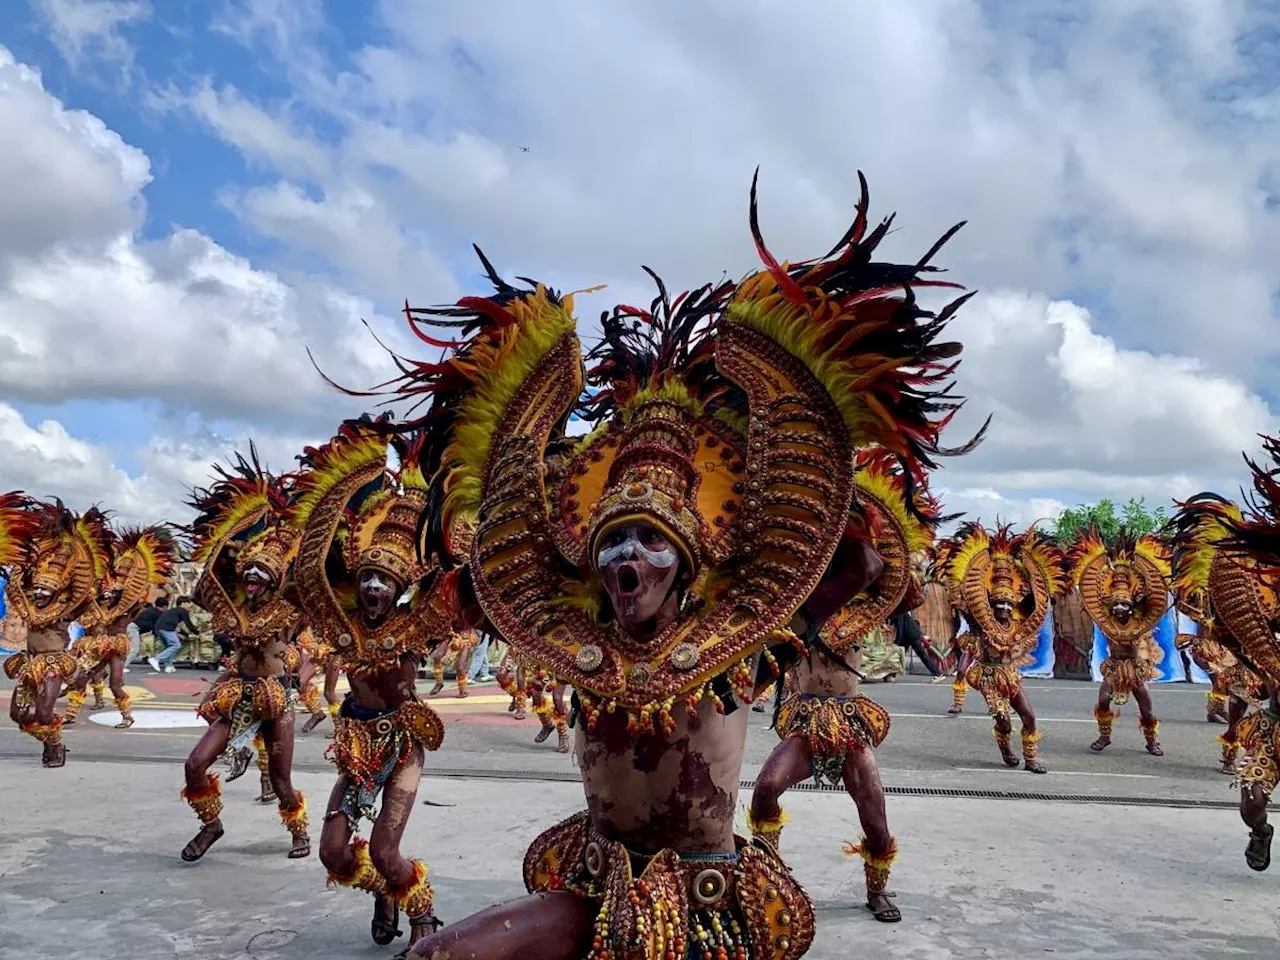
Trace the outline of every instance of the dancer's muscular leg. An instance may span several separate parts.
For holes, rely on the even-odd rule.
[[[1024,689],[1020,689],[1018,693],[1010,702],[1012,709],[1018,713],[1021,723],[1021,742],[1024,766],[1028,771],[1040,774],[1047,773],[1047,766],[1039,759],[1038,752],[1039,736],[1036,717]]]
[[[750,805],[750,819],[754,835],[779,849],[784,820],[779,800],[786,790],[812,776],[812,756],[806,740],[798,736],[789,736],[781,741],[767,759],[758,774]]]
[[[183,794],[202,821],[202,828],[181,852],[182,859],[189,862],[199,860],[224,833],[220,818],[221,806],[219,784],[216,775],[210,778],[208,771],[225,749],[230,737],[230,723],[221,717],[211,725],[197,743],[184,765],[186,788]]]
[[[1154,712],[1151,695],[1146,683],[1142,683],[1133,692],[1133,697],[1138,705],[1140,713],[1139,724],[1144,736],[1147,751],[1154,756],[1163,756],[1163,750],[1157,738],[1159,725],[1158,720]]]
[[[592,946],[594,911],[590,902],[569,893],[555,892],[535,894],[491,907],[424,937],[416,943],[409,955],[412,960],[461,960],[473,957],[488,960],[576,960],[589,954]]]
[[[1100,686],[1098,699],[1095,708],[1095,717],[1097,721],[1099,732],[1098,738],[1090,745],[1090,749],[1097,753],[1106,749],[1111,743],[1112,726],[1116,716],[1111,709],[1111,700],[1113,687],[1110,681],[1104,679]]]
[[[558,736],[557,752],[567,754],[570,749],[568,733],[568,710],[564,700],[565,684],[557,682],[552,689],[553,717]]]
[[[351,781],[347,776],[341,775],[332,790],[327,805],[320,843],[320,860],[328,871],[331,881],[368,890],[374,897],[374,915],[371,925],[371,938],[379,945],[389,945],[400,933],[396,925],[397,909],[394,902],[387,893],[385,881],[381,876],[360,873],[360,862],[353,844],[354,831],[350,820],[341,810],[341,805]],[[370,870],[372,866],[367,850],[360,840],[360,848]]]
[[[1267,810],[1268,796],[1262,784],[1256,783],[1249,783],[1244,785],[1241,792],[1240,811],[1241,818],[1250,829],[1250,837],[1245,854],[1246,861],[1250,868],[1256,871],[1264,871],[1269,867],[1271,858],[1271,845],[1274,829],[1268,822]]]
[[[55,677],[47,677],[40,686],[37,692],[34,704],[30,712],[34,723],[47,727],[55,723],[56,708],[62,685],[61,680]],[[60,734],[54,742],[44,741],[42,762],[46,768],[59,768],[65,766],[66,747],[61,741]]]
[[[299,670],[299,682],[300,700],[310,713],[310,717],[303,726],[302,733],[308,733],[315,729],[326,717],[326,712],[320,707],[320,694],[315,685],[314,680],[318,673],[318,669],[315,662],[310,656],[305,656]]]
[[[130,706],[131,700],[125,689],[123,678],[125,663],[125,658],[116,656],[109,663],[109,676],[110,686],[116,706],[121,714],[121,722],[116,725],[116,729],[127,729],[133,725],[134,720]]]
[[[424,764],[424,753],[421,745],[415,745],[411,757],[393,772],[383,791],[381,809],[370,834],[369,852],[374,866],[386,880],[391,893],[405,894],[418,879],[416,863],[402,854],[400,847],[407,824],[414,807]],[[434,915],[429,914],[410,917],[412,924],[409,941],[411,945],[435,928]]]
[[[1222,763],[1221,772],[1226,775],[1234,775],[1236,771],[1236,760],[1239,747],[1239,724],[1246,714],[1249,706],[1248,702],[1239,697],[1231,696],[1228,703],[1226,718],[1228,726],[1220,738],[1222,745]]]
[[[292,712],[287,710],[279,719],[264,723],[261,728],[268,755],[268,775],[277,800],[281,818],[293,837],[289,858],[298,859],[308,857],[311,851],[304,796],[292,786],[291,774],[294,745],[294,718]]]
[[[994,735],[1004,763],[1010,767],[1018,767],[1021,762],[1013,751],[1012,744],[1012,723],[1009,713],[1003,713],[993,717],[994,727]]]
[[[877,919],[883,922],[898,922],[901,918],[901,912],[891,899],[886,887],[889,868],[896,857],[896,844],[888,826],[883,787],[874,753],[868,747],[854,746],[847,754],[843,768],[844,785],[857,807],[863,838],[859,847],[866,865],[867,891],[867,905]]]

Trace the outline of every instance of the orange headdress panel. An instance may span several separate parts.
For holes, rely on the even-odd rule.
[[[953,603],[989,638],[1003,638],[1012,644],[1015,633],[1021,643],[1033,639],[1048,612],[1050,600],[1065,589],[1062,554],[1057,547],[1045,539],[1034,528],[1015,536],[1008,525],[999,525],[991,532],[975,522],[963,525],[942,553],[944,559],[943,576]],[[992,606],[998,603],[1007,603],[1013,607],[1013,626],[1005,629],[993,617]]]
[[[81,516],[74,514],[60,500],[35,507],[38,521],[31,533],[20,578],[9,594],[18,615],[32,628],[44,629],[60,621],[74,619],[93,601],[101,578],[109,563],[109,548],[104,514],[94,507]]]
[[[34,501],[19,491],[0,494],[0,567],[21,566],[27,559],[31,541],[40,525],[40,514]]]
[[[1210,597],[1217,617],[1233,635],[1239,646],[1236,652],[1246,663],[1274,683],[1280,683],[1280,606],[1277,602],[1277,590],[1280,586],[1280,439],[1263,437],[1264,450],[1271,463],[1259,462],[1245,456],[1253,479],[1253,490],[1247,499],[1247,509],[1237,516],[1225,512],[1221,516],[1222,537],[1214,542],[1215,553],[1208,578]]]
[[[1169,607],[1170,549],[1160,538],[1149,535],[1138,536],[1122,528],[1113,545],[1106,545],[1097,529],[1088,529],[1071,552],[1072,579],[1078,588],[1086,611],[1109,638],[1118,639],[1150,633]],[[1120,603],[1132,609],[1132,617],[1126,624],[1117,621],[1112,611]]]
[[[284,528],[281,521],[288,506],[291,477],[270,474],[261,465],[255,448],[251,443],[249,459],[237,454],[229,470],[215,465],[215,483],[195,491],[189,503],[199,514],[189,530],[195,545],[193,560],[205,564],[205,571],[197,588],[197,599],[208,585],[207,578],[214,577],[228,596],[239,596],[239,575],[251,562],[259,565],[273,576],[277,587],[283,584],[297,547],[295,533]],[[210,608],[202,599],[201,605]]]

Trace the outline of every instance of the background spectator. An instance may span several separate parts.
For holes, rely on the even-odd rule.
[[[159,654],[148,658],[150,664],[156,672],[174,673],[173,660],[183,645],[177,631],[180,625],[195,633],[199,633],[191,620],[189,610],[192,598],[184,596],[179,598],[176,607],[169,608],[167,598],[159,598],[156,603],[160,613],[155,622],[154,629],[155,635],[166,645]]]

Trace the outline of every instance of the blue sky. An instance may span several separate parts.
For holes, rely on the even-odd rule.
[[[675,289],[753,267],[744,221],[746,184],[759,164],[766,235],[783,257],[821,253],[848,223],[857,168],[871,180],[873,215],[901,211],[890,253],[912,258],[956,219],[970,222],[941,257],[956,278],[983,290],[953,326],[967,347],[959,391],[973,398],[956,433],[995,413],[989,443],[938,475],[952,506],[1028,520],[1069,503],[1142,495],[1154,503],[1210,485],[1232,490],[1242,477],[1238,453],[1276,423],[1274,399],[1278,124],[1276,14],[1265,3],[1050,0],[1017,8],[976,0],[865,3],[857,14],[834,0],[802,0],[789,21],[725,0],[694,7],[666,0],[635,8],[582,8],[565,0],[487,5],[246,0],[33,0],[0,5],[0,44],[16,62],[0,89],[0,136],[28,143],[43,176],[25,179],[0,244],[0,388],[0,485],[48,485],[69,499],[116,499],[127,516],[168,515],[214,459],[253,436],[278,464],[361,407],[320,385],[305,356],[309,346],[336,379],[360,388],[389,371],[360,320],[397,346],[405,343],[395,312],[403,299],[447,301],[479,284],[470,242],[479,242],[501,268],[571,289],[605,281],[610,291],[583,304],[582,315],[650,296],[637,266],[652,264]]]

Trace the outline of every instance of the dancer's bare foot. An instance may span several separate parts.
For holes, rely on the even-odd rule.
[[[1230,723],[1224,708],[1220,706],[1216,706],[1208,708],[1206,716],[1206,722],[1226,725]]]
[[[398,905],[388,897],[381,895],[375,895],[374,903],[375,907],[374,916],[371,922],[371,936],[374,942],[381,946],[389,945],[397,937],[401,936],[402,932],[398,927],[398,923],[400,911]]]
[[[962,708],[957,706],[953,705],[947,712],[949,716],[957,716],[962,714]]]
[[[288,855],[288,859],[300,859],[309,857],[311,852],[311,843],[308,835],[304,833],[293,838],[292,847]]]
[[[758,712],[762,713],[765,712],[765,706],[763,702],[757,701],[751,708],[753,712]]]
[[[1259,828],[1251,830],[1249,842],[1246,848],[1245,857],[1247,863],[1250,868],[1259,872],[1267,870],[1271,861],[1271,845],[1274,832],[1274,827],[1269,824],[1264,824]]]
[[[226,778],[226,782],[231,782],[244,775],[248,768],[249,764],[253,757],[253,751],[246,746],[237,751],[232,760],[229,772]]]
[[[318,713],[314,713],[302,727],[302,733],[309,733],[322,723],[328,715],[323,712]]]
[[[267,775],[262,775],[260,782],[260,795],[257,801],[264,804],[276,802],[278,798],[271,784],[270,779]]]
[[[517,708],[514,712],[513,718],[518,721],[522,721],[527,719],[527,713],[521,708]]]
[[[1157,740],[1151,740],[1147,742],[1146,747],[1148,753],[1154,756],[1163,756],[1164,752],[1160,744]]]
[[[225,831],[219,818],[203,825],[198,833],[183,849],[181,853],[181,859],[187,862],[195,862],[202,858],[217,840],[223,836]]]
[[[1111,743],[1111,738],[1108,736],[1100,736],[1090,745],[1090,749],[1095,752],[1101,752],[1107,748]]]
[[[534,739],[534,743],[542,743],[547,740],[554,729],[554,725],[550,724],[545,724]]]
[[[887,923],[896,923],[902,919],[901,911],[892,901],[887,893],[868,894],[867,907],[873,914],[876,920]]]
[[[129,717],[122,717],[122,721],[114,726],[115,729],[127,729],[134,725],[135,719],[131,716]]]
[[[428,696],[433,696],[439,694],[443,690],[444,686],[443,681],[437,681],[433,687],[429,692]]]
[[[513,699],[509,704],[507,708],[507,712],[511,713],[516,711],[517,707],[516,703]]]
[[[570,752],[569,738],[567,732],[560,732],[556,749],[556,753],[566,754]]]
[[[1012,749],[1007,747],[1001,747],[1001,753],[1003,761],[1007,767],[1015,768],[1021,765],[1022,761],[1017,755],[1013,753]]]
[[[1232,760],[1223,760],[1221,768],[1221,772],[1223,775],[1234,776],[1237,771],[1236,763]]]
[[[1049,771],[1047,767],[1038,757],[1024,761],[1025,769],[1032,773],[1041,774],[1045,774]]]

